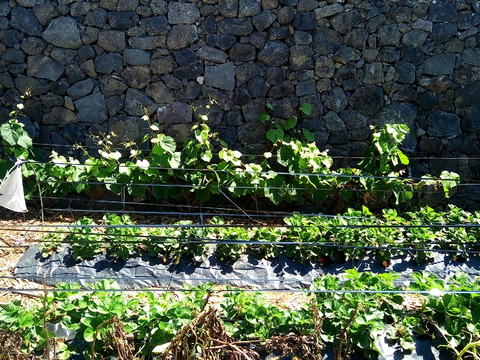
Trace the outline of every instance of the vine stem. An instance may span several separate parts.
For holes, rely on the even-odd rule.
[[[45,272],[42,276],[43,288],[43,295],[42,299],[43,313],[43,328],[45,332],[46,347],[45,354],[46,360],[50,360],[51,359],[50,354],[51,356],[50,352],[51,340],[49,331],[47,327],[47,300],[48,292],[46,286]],[[56,357],[55,350],[55,345],[54,347],[54,352],[53,356]]]
[[[445,335],[441,330],[437,323],[431,319],[430,323],[437,328],[437,329],[447,343],[447,345],[438,345],[441,347],[445,347],[453,351],[454,352],[456,357],[455,360],[462,360],[462,357],[466,354],[468,354],[472,356],[474,360],[479,360],[480,358],[477,354],[477,347],[480,347],[480,340],[473,342],[469,342],[462,350],[458,351],[448,340]],[[473,348],[473,351],[470,351],[471,348]]]
[[[91,360],[95,360],[96,358],[96,354],[95,350],[96,340],[99,332],[101,328],[102,327],[107,324],[110,323],[112,323],[115,319],[116,318],[111,318],[106,320],[101,323],[96,327],[95,332],[91,346]]]
[[[347,330],[350,325],[354,320],[358,309],[353,309],[351,313],[350,317],[345,323],[340,335],[339,344],[338,348],[335,355],[335,360],[342,360],[342,355],[343,345],[345,341],[346,337]]]
[[[480,347],[480,341],[477,341],[472,343],[472,342],[468,344],[458,353],[457,358],[456,360],[461,360],[464,354],[468,353],[473,356],[475,360],[479,359],[478,355],[477,357],[476,349],[479,345]],[[473,352],[469,351],[470,348],[473,348]]]

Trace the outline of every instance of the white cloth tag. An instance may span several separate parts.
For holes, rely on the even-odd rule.
[[[4,207],[8,209],[16,212],[20,212],[24,213],[28,211],[26,205],[25,201],[22,177],[21,170],[21,163],[17,162],[7,173],[0,185],[0,206]]]

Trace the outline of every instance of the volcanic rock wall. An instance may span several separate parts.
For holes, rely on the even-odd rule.
[[[99,0],[87,1],[65,0],[12,0],[0,2],[0,121],[6,121],[9,113],[25,93],[26,116],[23,120],[37,143],[61,145],[94,143],[89,135],[115,132],[122,140],[142,137],[147,129],[141,117],[146,113],[161,124],[164,131],[181,141],[189,136],[191,127],[202,114],[208,113],[208,122],[229,145],[250,154],[266,151],[265,128],[259,121],[260,113],[269,112],[279,121],[298,115],[301,103],[310,103],[315,107],[312,115],[301,117],[299,125],[313,132],[319,147],[330,149],[332,155],[351,157],[363,155],[371,132],[370,125],[399,122],[407,124],[411,131],[404,145],[412,155],[425,158],[414,162],[410,174],[438,173],[444,169],[456,171],[467,181],[479,177],[480,163],[471,159],[479,151],[478,132],[480,125],[480,50],[479,44],[480,0],[395,0],[373,1],[351,0],[192,0],[188,2],[157,0]],[[273,104],[273,110],[267,109],[266,103]]]

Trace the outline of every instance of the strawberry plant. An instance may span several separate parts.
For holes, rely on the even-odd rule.
[[[245,242],[249,241],[251,237],[251,233],[246,229],[241,227],[233,228],[226,227],[222,229],[221,233],[219,238],[217,238],[219,242],[216,247],[215,252],[221,261],[230,262],[235,262],[243,255],[247,248]]]
[[[248,247],[248,252],[258,257],[266,259],[274,259],[278,257],[280,250],[280,245],[274,244],[283,238],[283,234],[284,230],[277,228],[269,228],[262,227],[258,228],[253,228],[254,234],[251,239],[253,243]]]
[[[73,224],[68,228],[69,232],[65,237],[65,242],[70,245],[72,252],[72,257],[77,261],[93,258],[100,253],[103,252],[104,246],[102,242],[102,234],[94,229],[95,223],[92,219],[84,217]]]
[[[232,291],[224,293],[224,300],[221,306],[227,330],[232,333],[233,337],[239,339],[267,339],[276,333],[281,333],[286,334],[292,331],[303,333],[310,333],[313,329],[313,322],[312,315],[304,310],[298,312],[281,309],[266,303],[260,292],[250,291]],[[227,290],[232,289],[227,286]]]
[[[170,230],[164,227],[156,227],[156,228],[148,230],[148,236],[144,237],[140,246],[140,248],[148,253],[152,257],[160,257],[164,263],[168,262],[171,255],[175,248],[178,248],[179,245],[177,241],[169,236]]]
[[[48,330],[43,327],[42,314],[41,308],[38,306],[23,306],[19,300],[15,300],[6,305],[0,305],[0,329],[7,333],[15,333],[20,334],[23,344],[21,344],[20,350],[27,354],[32,354],[41,355],[46,347],[47,346],[46,339],[48,335],[52,336],[53,334],[47,334]],[[2,349],[0,349],[0,355],[2,355]],[[6,356],[10,356],[10,354],[5,354]]]
[[[52,254],[57,253],[60,249],[65,238],[66,234],[63,229],[57,228],[54,231],[49,233],[45,236],[42,239],[40,250],[42,258],[49,258]]]
[[[384,336],[389,343],[397,346],[396,352],[407,354],[415,348],[414,335],[436,337],[442,346],[450,350],[454,359],[463,359],[477,351],[480,329],[479,325],[480,305],[478,279],[471,280],[463,273],[444,279],[425,273],[411,273],[412,282],[399,284],[397,273],[374,274],[367,272],[360,273],[352,269],[339,276],[325,275],[315,280],[310,297],[311,302],[297,310],[280,308],[267,302],[260,291],[227,288],[219,301],[220,315],[229,334],[239,341],[263,342],[275,335],[297,334],[301,336],[318,335],[321,341],[332,344],[338,358],[359,355],[372,360],[382,355],[375,342],[379,336]],[[137,356],[147,358],[162,351],[184,326],[188,326],[209,303],[209,298],[212,293],[212,284],[184,288],[181,295],[170,292],[142,292],[125,296],[116,282],[100,281],[89,286],[91,291],[82,291],[78,285],[62,284],[26,308],[18,301],[0,305],[0,331],[4,334],[20,334],[21,351],[30,355],[55,354],[57,359],[66,359],[79,354],[83,359],[97,359],[116,356],[119,348],[129,352],[130,358]],[[47,330],[47,323],[55,325],[75,338],[68,342]],[[412,295],[421,303],[414,309],[406,308]],[[405,294],[417,291],[423,294]]]
[[[431,244],[440,241],[445,238],[444,228],[438,226],[444,224],[444,219],[443,214],[437,213],[434,209],[427,206],[422,208],[417,211],[407,213],[410,217],[410,224],[411,226],[406,233],[406,239],[411,245],[413,249],[417,248],[426,249],[432,249],[436,246]],[[419,264],[429,263],[433,261],[433,252],[421,250],[422,251],[414,251],[415,259]],[[427,225],[433,225],[430,227]]]
[[[107,254],[113,257],[117,257],[125,261],[138,255],[139,245],[141,241],[141,229],[132,222],[128,214],[119,215],[110,213],[106,213],[103,218],[103,224],[107,226],[104,233],[107,244],[108,250]]]
[[[285,251],[287,256],[294,258],[303,263],[323,263],[322,259],[326,256],[325,250],[317,243],[325,242],[322,232],[319,226],[317,226],[311,218],[302,216],[295,216],[293,217],[284,219],[288,226],[284,234],[284,237],[293,244],[287,244]]]
[[[416,281],[411,285],[413,289],[432,291],[436,296],[429,297],[425,303],[423,313],[427,320],[428,330],[432,333],[440,333],[445,346],[453,351],[457,356],[456,359],[461,359],[458,354],[478,341],[480,313],[480,296],[474,292],[479,290],[478,282],[467,278],[467,275],[458,273],[452,277],[446,282],[432,275],[423,272],[411,274]],[[447,293],[446,290],[453,291],[473,292],[471,293]]]
[[[169,231],[168,240],[171,240],[171,246],[175,249],[170,249],[170,253],[173,257],[174,263],[178,264],[183,257],[193,260],[193,264],[199,264],[203,262],[207,255],[209,248],[208,244],[203,244],[204,237],[201,228],[194,226],[192,221],[184,220],[175,223],[171,231]]]
[[[404,350],[411,350],[413,346],[413,340],[410,333],[412,326],[418,326],[418,322],[414,321],[408,317],[400,306],[403,300],[399,294],[362,293],[362,291],[401,291],[400,287],[396,286],[394,282],[398,275],[394,273],[374,274],[366,272],[361,273],[352,269],[345,272],[343,282],[337,277],[330,275],[315,280],[314,289],[319,290],[338,289],[340,292],[319,293],[315,294],[318,309],[322,317],[322,330],[321,339],[327,342],[333,342],[338,357],[343,357],[360,352],[366,359],[373,359],[382,355],[376,345],[376,339],[384,330],[386,324],[390,325],[387,338],[400,344]],[[405,327],[409,328],[405,332]]]

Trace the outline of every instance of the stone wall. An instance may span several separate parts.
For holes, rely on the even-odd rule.
[[[188,2],[157,0],[12,0],[0,2],[0,121],[5,121],[22,94],[28,93],[25,103],[27,116],[23,120],[38,143],[61,145],[94,143],[89,135],[114,131],[120,139],[137,138],[147,131],[141,117],[146,113],[159,121],[166,133],[183,141],[201,114],[208,112],[209,123],[229,145],[248,153],[261,153],[266,150],[265,129],[259,122],[260,113],[267,111],[266,102],[274,106],[270,113],[280,121],[298,114],[299,105],[306,102],[314,105],[313,115],[301,118],[299,126],[312,131],[320,148],[329,148],[332,155],[350,157],[361,156],[367,145],[372,126],[394,121],[407,124],[411,131],[404,145],[411,155],[422,158],[411,167],[411,174],[438,173],[444,169],[458,171],[465,180],[479,178],[480,163],[471,159],[479,150],[480,108],[480,49],[479,44],[480,0],[393,0],[375,1],[353,0],[192,0]]]

